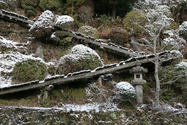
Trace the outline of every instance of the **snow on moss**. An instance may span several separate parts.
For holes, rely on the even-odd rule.
[[[63,56],[60,60],[60,62],[63,62],[64,58],[66,58],[66,57],[72,60],[72,61],[76,63],[77,62],[81,59],[93,59],[94,62],[95,60],[96,56],[101,63],[102,61],[100,57],[95,51],[88,47],[81,44],[79,45],[77,45],[73,47],[68,55]]]
[[[64,55],[66,56],[61,57],[57,66],[59,69],[59,73],[62,74],[66,74],[70,72],[76,72],[82,70],[94,69],[100,66],[103,66],[103,63],[100,57],[95,51],[90,48],[80,44],[73,47],[69,53],[70,54]]]
[[[35,60],[39,60],[44,63],[48,66],[49,65],[55,65],[51,63],[50,62],[48,63],[44,62],[44,60],[38,57],[39,58],[35,58],[33,54],[29,55],[25,55],[19,52],[16,52],[15,50],[23,49],[27,50],[27,48],[22,46],[17,46],[21,43],[17,42],[16,42],[9,40],[8,40],[2,37],[0,37],[0,47],[12,49],[6,52],[0,52],[0,88],[6,87],[11,85],[12,81],[12,75],[13,69],[16,63],[16,62],[20,62],[24,60],[31,59]],[[30,42],[29,41],[27,43],[23,43],[21,44],[26,45]],[[13,49],[14,51],[10,51]]]
[[[135,90],[135,89],[130,83],[126,82],[120,82],[116,84],[117,91],[123,98],[124,99],[130,99],[134,98],[136,93]]]
[[[75,20],[73,18],[67,15],[61,15],[63,16],[57,15],[54,23],[55,26],[63,28],[69,28],[73,22]]]
[[[185,21],[179,26],[179,30],[178,31],[181,36],[186,39],[187,39],[187,21]]]
[[[29,32],[36,29],[43,28],[47,28],[52,29],[53,27],[53,22],[54,14],[49,10],[47,10],[43,12],[39,17],[37,21],[35,21],[31,28],[30,27]]]

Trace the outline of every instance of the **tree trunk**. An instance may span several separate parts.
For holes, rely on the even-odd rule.
[[[158,55],[155,55],[155,76],[156,86],[155,99],[155,106],[159,105],[159,99],[160,85],[160,81],[158,75],[159,64],[158,59]]]
[[[112,11],[112,19],[115,20],[116,16],[116,6],[117,5],[113,4]]]
[[[159,105],[159,99],[160,85],[160,81],[158,76],[159,62],[159,57],[156,51],[157,44],[156,46],[157,42],[157,39],[159,35],[157,35],[157,36],[154,40],[154,48],[155,62],[154,61],[155,65],[155,75],[154,73],[155,77],[156,85],[155,100],[155,106]]]

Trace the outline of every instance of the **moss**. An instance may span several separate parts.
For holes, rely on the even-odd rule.
[[[15,65],[14,69],[13,70],[13,75],[15,79],[20,81],[25,82],[35,80],[39,80],[37,79],[41,80],[44,79],[45,75],[46,77],[46,65],[38,60],[27,59],[29,60],[25,60],[21,62],[17,62]]]
[[[95,38],[96,39],[100,38],[99,37],[97,30],[97,29],[94,28],[90,26],[82,26],[82,28],[81,26],[77,32],[82,33],[87,36],[90,36]]]
[[[139,35],[139,33],[140,33],[144,30],[139,26],[144,26],[144,25],[147,21],[144,15],[145,15],[145,13],[141,11],[134,10],[134,11],[129,12],[125,17],[123,20],[124,29],[126,29],[126,30],[131,32],[131,33],[135,35]],[[139,24],[136,24],[137,23]]]
[[[60,40],[60,45],[64,46],[65,47],[69,46],[71,43],[72,37],[67,37],[62,40]]]

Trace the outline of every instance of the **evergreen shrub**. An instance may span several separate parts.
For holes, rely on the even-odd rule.
[[[144,26],[147,21],[145,15],[145,13],[141,11],[134,10],[134,11],[129,12],[125,17],[123,20],[124,29],[131,32],[131,33],[135,35],[139,35],[143,30],[140,26]]]
[[[118,45],[122,45],[123,47],[124,43],[125,43],[129,41],[129,35],[127,31],[119,27],[115,28],[113,28],[108,35],[108,39],[109,37],[114,43]]]

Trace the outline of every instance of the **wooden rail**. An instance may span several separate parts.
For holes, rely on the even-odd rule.
[[[120,46],[113,43],[109,41],[108,42],[108,43],[101,42],[103,41],[99,39],[96,39],[90,36],[86,36],[83,34],[71,31],[65,30],[61,30],[64,31],[63,33],[68,36],[73,37],[82,41],[82,43],[87,44],[89,44],[97,46],[101,48],[105,49],[105,50],[115,54],[119,55],[123,57],[129,58],[130,57],[136,57],[142,55],[144,55],[144,52],[136,52],[132,50],[125,47]]]
[[[48,78],[42,81],[32,81],[30,82],[17,85],[15,85],[3,88],[0,89],[0,95],[2,95],[12,93],[29,90],[39,88],[50,85],[54,85],[65,84],[82,80],[87,79],[104,74],[122,70],[136,66],[137,61],[138,61],[142,64],[148,63],[152,63],[153,60],[154,62],[154,55],[145,55],[147,56],[143,56],[131,58],[125,61],[121,61],[120,63],[108,65],[102,66],[104,67],[99,67],[94,70],[86,70],[78,72],[72,73],[70,73],[66,75],[57,75],[50,78]],[[160,53],[160,57],[162,56],[165,61],[171,60],[172,59],[167,57],[169,56],[167,56],[169,52],[162,52],[164,53]]]
[[[30,24],[33,24],[33,21],[29,20],[28,19],[28,18],[22,15],[20,15],[16,13],[4,10],[5,9],[1,9],[0,12],[0,17],[2,20],[6,20],[7,21],[16,23],[23,26],[27,28],[30,28]]]

